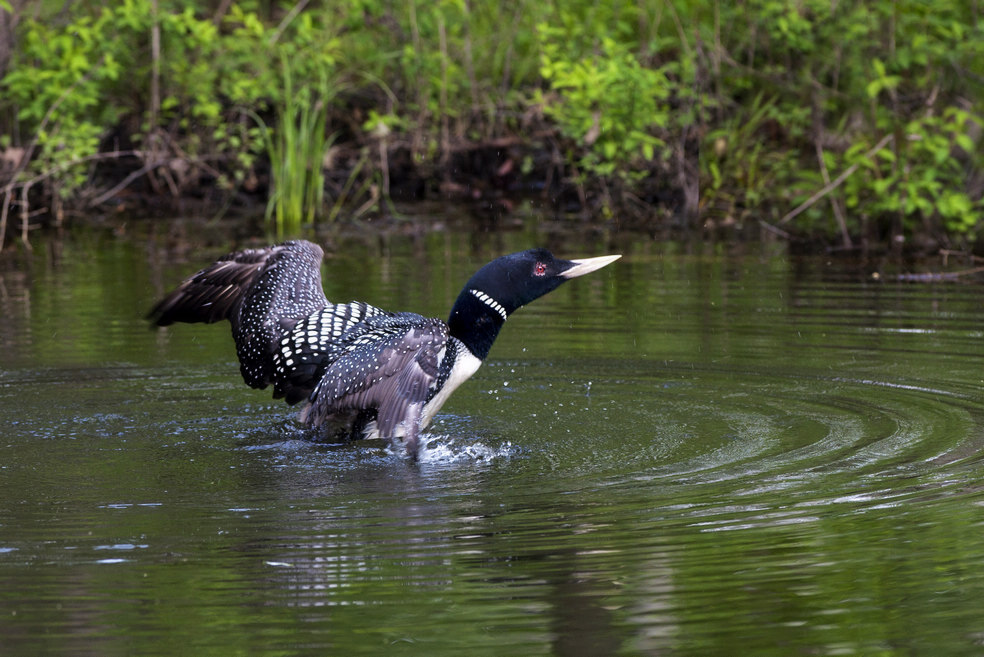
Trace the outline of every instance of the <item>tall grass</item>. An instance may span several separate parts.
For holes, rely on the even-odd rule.
[[[272,185],[266,211],[267,221],[273,220],[278,237],[299,231],[302,225],[314,223],[323,215],[325,179],[323,165],[327,152],[335,138],[335,134],[327,134],[329,87],[325,74],[317,87],[305,85],[295,93],[290,64],[284,56],[282,63],[284,92],[282,104],[277,108],[275,129],[271,130],[258,115],[254,116],[261,128],[271,165]]]

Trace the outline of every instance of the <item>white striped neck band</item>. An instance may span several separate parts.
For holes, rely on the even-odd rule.
[[[494,299],[482,291],[475,289],[469,289],[469,292],[489,307],[496,311],[501,316],[504,322],[508,317],[508,313],[502,305]]]

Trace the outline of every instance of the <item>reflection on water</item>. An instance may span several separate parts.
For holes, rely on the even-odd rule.
[[[453,396],[431,428],[420,464],[412,464],[381,441],[331,445],[309,443],[286,406],[242,385],[227,325],[149,330],[141,318],[160,293],[232,244],[185,252],[176,264],[166,240],[80,234],[0,271],[0,403],[5,422],[0,448],[0,632],[5,654],[404,654],[710,655],[757,654],[978,654],[984,641],[982,509],[982,309],[978,284],[893,282],[873,265],[786,256],[778,247],[679,246],[626,237],[601,246],[568,238],[554,249],[569,257],[624,252],[618,265],[558,290],[512,316],[480,373]],[[328,297],[444,316],[470,272],[492,256],[552,240],[529,228],[487,241],[451,232],[339,244],[325,266]]]

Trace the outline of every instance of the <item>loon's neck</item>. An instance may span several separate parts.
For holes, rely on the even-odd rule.
[[[474,288],[465,286],[451,310],[448,321],[451,336],[461,341],[473,355],[481,360],[485,359],[509,313],[507,309],[486,294]]]

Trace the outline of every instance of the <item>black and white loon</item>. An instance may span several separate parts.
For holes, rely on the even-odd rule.
[[[557,259],[546,249],[534,249],[500,257],[481,268],[465,285],[452,308],[447,322],[407,312],[388,312],[363,302],[332,304],[323,293],[320,269],[323,253],[320,247],[307,241],[292,241],[271,247],[233,252],[187,279],[150,311],[148,318],[161,327],[180,322],[230,321],[245,382],[255,389],[274,384],[274,398],[284,398],[288,404],[308,401],[299,419],[333,438],[380,437],[404,441],[409,456],[417,456],[418,438],[453,391],[477,371],[510,313],[570,280],[604,267],[619,258],[620,254],[569,261]]]

